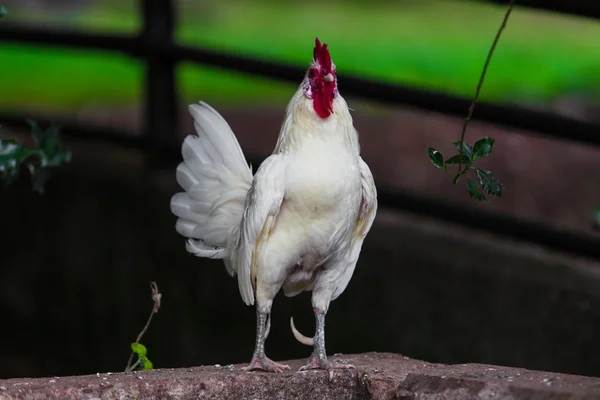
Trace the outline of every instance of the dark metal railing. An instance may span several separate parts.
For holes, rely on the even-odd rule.
[[[573,15],[583,17],[600,19],[600,4],[594,0],[518,0],[517,4],[521,7],[532,8],[536,9]],[[498,4],[507,5],[510,0],[486,0],[486,1]]]
[[[178,109],[175,70],[178,63],[186,61],[297,84],[301,81],[306,68],[292,65],[211,50],[178,45],[174,42],[175,12],[171,0],[141,0],[143,30],[136,36],[85,33],[64,30],[60,31],[10,25],[5,20],[0,26],[0,41],[24,44],[75,48],[117,52],[143,60],[146,70],[144,113],[144,127],[142,136],[134,137],[123,132],[97,127],[82,126],[68,121],[45,121],[51,123],[62,122],[65,134],[85,138],[106,140],[126,146],[141,148],[170,162],[179,159],[176,135],[178,128]],[[594,235],[561,229],[548,225],[518,219],[407,192],[380,188],[380,205],[400,209],[482,230],[488,230],[500,235],[549,247],[559,251],[600,260],[600,238]],[[480,102],[474,114],[477,120],[517,129],[521,132],[594,146],[600,146],[600,126],[545,112],[531,110],[512,105]],[[403,105],[454,116],[464,117],[470,104],[470,99],[341,74],[339,79],[345,95],[390,105]],[[600,19],[600,3],[580,0],[520,0],[522,6]],[[3,124],[24,125],[24,116],[13,115],[0,115]],[[488,0],[495,3],[508,4],[502,0]],[[485,226],[479,225],[482,220],[487,221]]]

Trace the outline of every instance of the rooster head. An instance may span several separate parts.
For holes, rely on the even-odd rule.
[[[307,81],[304,86],[304,93],[306,97],[313,100],[313,107],[318,116],[324,119],[330,116],[333,112],[333,102],[338,93],[337,85],[336,70],[335,64],[332,61],[330,53],[327,44],[321,44],[320,40],[316,37],[315,44],[313,53],[314,57],[306,74]]]

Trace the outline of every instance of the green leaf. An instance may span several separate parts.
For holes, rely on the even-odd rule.
[[[477,176],[479,180],[481,186],[486,193],[494,197],[501,197],[503,187],[499,180],[492,175],[491,171],[484,170],[477,168]]]
[[[143,370],[149,370],[153,369],[153,365],[151,361],[147,357],[147,350],[145,346],[140,343],[131,343],[131,348],[133,352],[137,354],[138,360],[134,365],[134,367],[141,364]]]
[[[0,139],[0,177],[8,184],[12,183],[18,175],[20,165],[29,157],[37,152],[36,150],[25,147],[19,144],[16,140],[12,139],[4,140]]]
[[[437,167],[438,168],[442,168],[444,167],[444,163],[442,154],[438,151],[428,146],[428,154],[429,158],[433,165]]]
[[[474,180],[469,177],[467,181],[467,186],[470,197],[480,202],[487,201],[487,198],[481,193],[477,184]]]
[[[131,348],[133,352],[137,354],[140,359],[142,359],[146,357],[147,351],[146,347],[140,343],[131,343]]]
[[[28,124],[31,126],[33,139],[40,151],[40,164],[42,168],[49,167],[55,167],[70,162],[72,157],[70,150],[63,144],[59,136],[60,126],[51,126],[47,129],[44,132],[35,121],[27,120]]]
[[[595,228],[600,229],[600,208],[599,208],[595,210],[593,216],[593,224]]]
[[[463,164],[467,163],[464,157],[465,157],[470,160],[472,160],[473,156],[473,151],[471,147],[467,142],[463,142],[462,152],[463,158]],[[456,142],[452,142],[456,149],[460,156],[461,146],[461,142],[459,141],[454,141]]]
[[[6,184],[10,184],[17,179],[21,165],[26,165],[30,170],[33,189],[41,194],[44,194],[44,186],[50,176],[50,172],[44,168],[49,167],[55,167],[71,161],[71,152],[61,141],[59,135],[60,126],[52,126],[43,131],[35,121],[27,120],[31,128],[32,136],[37,148],[29,148],[20,144],[14,140],[4,140],[0,139],[0,180]],[[27,160],[31,156],[36,156],[37,159]]]
[[[454,155],[446,160],[445,163],[448,164],[459,164],[460,162],[460,156],[458,155]],[[470,167],[472,164],[471,165],[471,160],[466,157],[463,156],[463,165],[466,166]]]
[[[8,13],[8,11],[4,6],[0,5],[0,18],[6,16]]]
[[[41,144],[43,140],[43,132],[39,125],[33,120],[29,119],[25,120],[31,128],[31,133],[35,143],[37,147],[41,147]]]
[[[152,370],[153,368],[153,364],[148,358],[144,357],[142,358],[141,359],[143,367],[142,369],[145,370]]]
[[[489,137],[485,137],[477,141],[476,141],[473,147],[473,160],[479,158],[486,157],[492,154],[494,142],[494,138]]]
[[[19,144],[16,140],[12,139],[4,140],[0,138],[0,172],[3,167],[14,165],[16,163],[20,163],[26,159],[26,158],[35,153],[35,150],[25,147]]]

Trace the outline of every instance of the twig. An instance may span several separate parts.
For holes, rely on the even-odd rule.
[[[483,84],[488,67],[502,32],[506,26],[507,22],[512,10],[515,0],[511,0],[501,25],[495,37],[494,41],[488,54],[476,90],[474,98],[469,108],[467,116],[464,121],[461,134],[459,154],[459,164],[457,173],[454,179],[454,183],[456,184],[459,178],[463,173],[462,169],[463,165],[463,145],[467,126],[473,115],[475,106],[478,101],[481,88]]]
[[[141,339],[148,329],[152,320],[153,316],[158,312],[161,304],[161,298],[162,294],[158,290],[156,282],[152,281],[150,286],[152,293],[152,299],[154,303],[154,306],[144,327],[136,339],[135,343],[139,343]],[[135,353],[131,352],[125,371],[125,372],[129,372],[138,364],[131,365]]]

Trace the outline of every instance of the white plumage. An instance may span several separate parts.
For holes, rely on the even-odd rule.
[[[252,172],[232,131],[227,123],[218,112],[204,102],[197,105],[190,105],[189,110],[194,119],[194,125],[198,135],[185,137],[182,147],[183,162],[178,166],[176,175],[178,184],[186,191],[175,194],[171,201],[171,210],[178,218],[176,225],[177,232],[189,239],[186,248],[189,252],[198,256],[212,258],[223,258],[230,274],[235,273],[229,261],[233,230],[238,228],[244,209],[246,195],[252,183]]]
[[[254,176],[232,131],[225,120],[210,106],[203,102],[189,107],[198,136],[187,136],[182,145],[183,162],[177,167],[177,181],[185,191],[175,194],[171,201],[171,210],[177,217],[176,230],[189,239],[185,249],[196,256],[223,259],[230,275],[237,274],[240,293],[244,302],[249,305],[256,303],[258,316],[257,347],[250,369],[280,370],[286,366],[274,363],[264,356],[264,338],[258,337],[265,334],[263,316],[269,316],[273,299],[282,287],[286,296],[292,296],[306,290],[312,290],[312,301],[315,312],[325,315],[331,302],[345,290],[353,274],[363,241],[370,229],[377,210],[376,190],[371,172],[361,157],[357,134],[345,100],[336,91],[330,116],[323,118],[315,114],[307,76],[289,103],[274,152],[261,165]],[[323,355],[311,364],[315,368],[334,368]]]

